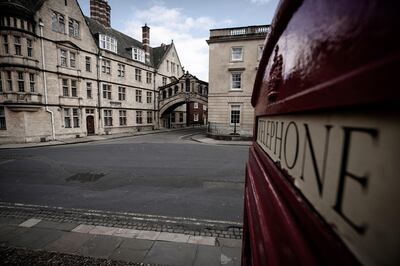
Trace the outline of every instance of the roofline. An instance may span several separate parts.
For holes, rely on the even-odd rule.
[[[177,84],[181,82],[180,81],[184,76],[188,74],[193,77],[193,78],[197,80],[198,83],[202,83],[203,85],[207,85],[208,87],[209,83],[199,79],[195,76],[190,73],[186,73],[182,74],[179,78],[175,78],[178,79],[165,85],[160,86],[157,88],[162,89],[163,89]]]
[[[236,27],[224,28],[218,28],[210,29],[210,31],[223,30],[239,29],[243,28],[254,27],[268,27],[272,26],[268,24],[264,24],[262,25],[254,25],[240,26]]]
[[[173,43],[172,41],[168,48],[163,55],[163,56],[160,61],[156,67],[156,69],[159,69],[159,67],[165,58],[167,54],[170,50],[173,44]],[[161,45],[160,47],[162,47]]]

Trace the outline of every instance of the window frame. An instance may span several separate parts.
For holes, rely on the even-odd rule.
[[[150,91],[146,92],[146,102],[148,103],[152,103],[152,97],[153,99],[152,94],[152,92],[148,92]]]
[[[118,63],[118,77],[125,77],[125,65],[120,63]]]
[[[62,82],[62,96],[67,97],[69,97],[70,96],[69,91],[69,79],[67,79],[63,78],[61,82]],[[64,82],[65,81],[67,82]]]
[[[144,63],[145,61],[145,51],[142,49],[135,47],[133,47],[132,50],[132,59],[136,61],[138,61]]]
[[[14,35],[14,49],[15,49],[14,51],[16,56],[22,56],[22,49],[21,36]]]
[[[117,39],[111,36],[102,34],[99,34],[99,45],[100,49],[102,49],[110,51],[114,53],[118,53],[118,44]]]
[[[6,71],[7,75],[7,91],[12,92],[13,90],[13,86],[12,71]]]
[[[70,79],[70,83],[71,97],[78,97],[78,81],[74,79]]]
[[[142,90],[136,89],[135,92],[135,98],[136,102],[141,103],[142,103]]]
[[[80,123],[79,114],[80,116],[79,108],[72,108],[72,116],[73,124],[73,128],[78,128],[80,127]]]
[[[68,27],[69,33],[68,31],[69,36],[78,39],[80,39],[80,23],[79,21],[72,18],[69,18],[68,23]],[[72,33],[71,30],[71,25],[72,27]]]
[[[230,125],[233,126],[235,125],[234,117],[235,116],[237,117],[238,121],[236,124],[236,125],[240,125],[241,123],[241,113],[242,105],[237,103],[233,103],[228,106],[230,106],[229,109],[230,109],[229,122]],[[239,112],[238,115],[236,115],[232,112],[237,111]]]
[[[146,72],[146,82],[147,84],[151,84],[152,82],[152,73],[150,72]]]
[[[231,77],[231,87],[230,89],[235,91],[239,91],[243,90],[242,85],[242,75],[243,71],[232,71],[231,73],[230,71]],[[238,81],[236,80],[235,82],[234,78],[235,75],[239,75],[240,80]],[[239,82],[239,87],[234,87],[236,81],[237,82]]]
[[[60,49],[60,66],[63,67],[68,67],[68,50],[64,49]]]
[[[33,73],[29,73],[29,84],[30,92],[35,92],[35,74]]]
[[[5,112],[6,108],[4,106],[0,106],[0,130],[7,130],[6,117],[6,110]]]
[[[65,35],[65,16],[62,14],[53,10],[52,13],[52,19],[51,17],[52,25],[52,31],[58,32],[60,33],[64,33]]]
[[[152,124],[153,122],[153,111],[147,111],[147,124]]]
[[[25,73],[22,71],[17,71],[17,82],[18,92],[23,93],[25,92]]]
[[[26,39],[27,47],[27,56],[29,57],[33,57],[33,40],[28,38]]]
[[[68,51],[69,57],[69,67],[74,68],[76,68],[76,53],[74,52]]]
[[[102,61],[101,65],[102,69],[102,73],[106,74],[111,75],[111,60],[103,58]]]
[[[4,54],[10,54],[9,47],[9,38],[7,34],[2,34],[2,38],[3,44]]]
[[[231,47],[231,61],[234,62],[238,62],[243,61],[244,53],[244,48],[241,46],[233,46],[235,47]],[[235,58],[235,55],[237,55],[234,51],[234,50],[238,50],[239,48],[241,52],[240,53],[240,58]]]
[[[87,56],[85,58],[85,68],[86,72],[91,72],[91,57]]]
[[[136,111],[136,124],[141,124],[139,125],[143,124],[143,118],[142,120],[143,116],[143,112],[141,111]]]
[[[174,75],[175,71],[175,63],[173,62],[171,62],[171,73],[173,73]]]
[[[102,84],[103,86],[102,85],[103,89],[102,87],[103,91],[102,89],[103,95],[103,99],[113,100],[112,99],[112,89],[111,84]]]
[[[63,108],[64,125],[64,128],[72,128],[71,119],[71,108]]]
[[[142,82],[141,75],[141,69],[135,68],[135,80],[139,82]]]
[[[93,98],[92,91],[93,93],[92,86],[92,82],[86,82],[86,95],[88,99],[92,99]]]
[[[125,110],[119,110],[119,125],[122,126],[126,126],[127,124],[127,111]]]
[[[104,121],[104,125],[105,127],[109,127],[113,126],[113,122],[112,111],[111,109],[104,109],[103,112]]]
[[[120,86],[118,88],[118,97],[119,101],[125,101],[126,99],[126,87]]]

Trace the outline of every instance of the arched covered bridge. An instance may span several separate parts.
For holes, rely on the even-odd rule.
[[[206,110],[208,103],[208,83],[198,79],[194,76],[186,72],[181,78],[173,80],[170,84],[168,84],[159,88],[159,93],[158,106],[160,122],[161,122],[178,107],[184,104],[188,104],[193,102],[198,103],[205,107],[204,109]],[[186,111],[188,116],[191,111],[190,111],[188,107]]]

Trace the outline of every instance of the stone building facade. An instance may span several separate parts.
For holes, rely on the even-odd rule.
[[[210,36],[207,42],[209,45],[209,85],[208,120],[209,118],[208,132],[211,137],[231,136],[235,131],[243,137],[251,137],[253,128],[254,112],[250,102],[257,68],[261,57],[264,41],[269,30],[269,25],[262,25],[260,26],[252,26],[232,28],[216,29],[210,30]]]
[[[158,87],[165,85],[175,77],[183,74],[183,69],[173,42],[167,45],[163,44],[158,47],[150,47],[150,29],[146,24],[143,28],[143,41],[136,40],[110,27],[110,14],[100,15],[101,10],[111,11],[106,0],[91,0],[92,10],[94,4],[101,5],[102,9],[97,8],[93,18],[85,17],[77,0],[18,0],[12,1],[0,0],[0,143],[11,142],[32,142],[84,136],[92,134],[107,134],[131,132],[158,128]]]

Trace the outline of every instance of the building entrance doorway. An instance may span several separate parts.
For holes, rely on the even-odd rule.
[[[91,135],[95,134],[94,121],[94,116],[90,116],[92,115],[86,117],[87,134],[87,135]]]

